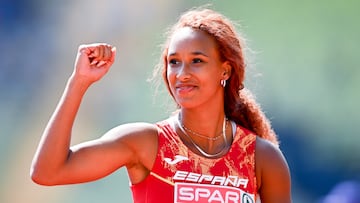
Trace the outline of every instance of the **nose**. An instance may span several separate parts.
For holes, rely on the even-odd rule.
[[[191,73],[189,65],[185,63],[181,63],[181,66],[180,66],[176,75],[176,77],[180,80],[186,80],[190,78],[191,77]]]

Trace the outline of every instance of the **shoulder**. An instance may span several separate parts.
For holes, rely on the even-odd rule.
[[[119,125],[113,128],[104,135],[105,138],[119,138],[133,136],[144,136],[157,133],[157,126],[154,124],[142,122],[136,122],[134,123],[128,123]]]
[[[137,122],[135,123],[129,123],[120,125],[113,128],[106,133],[102,138],[102,139],[115,141],[119,141],[127,143],[127,144],[136,143],[138,144],[144,141],[149,141],[153,140],[156,141],[158,133],[158,127],[154,124],[142,122]]]
[[[263,138],[257,136],[256,139],[256,156],[260,159],[264,159],[269,160],[283,158],[283,155],[281,151],[278,146],[275,145],[269,141]],[[261,160],[264,161],[266,160]]]
[[[127,147],[131,150],[135,152],[140,152],[144,149],[154,146],[157,147],[158,127],[154,124],[147,123],[141,122],[137,122],[135,123],[129,123],[120,125],[113,128],[106,133],[101,139],[107,141],[113,142]]]
[[[264,139],[257,136],[256,145],[255,157],[256,165],[256,173],[258,185],[259,192],[262,198],[269,199],[278,199],[281,203],[280,199],[288,199],[290,195],[290,174],[288,165],[284,156],[279,147]]]
[[[261,177],[261,181],[262,180],[266,177],[262,177],[265,175],[270,171],[274,171],[278,170],[282,168],[287,170],[288,167],[284,156],[279,147],[264,139],[257,136],[256,141],[256,147],[255,151],[256,163],[257,173],[258,171]]]
[[[117,141],[124,144],[135,145],[134,148],[138,148],[145,147],[142,145],[153,146],[157,147],[158,138],[160,133],[165,128],[171,128],[172,122],[171,117],[164,120],[161,120],[155,123],[138,122],[130,123],[119,125],[113,128],[106,133],[102,138],[106,140]]]
[[[157,155],[158,145],[158,128],[156,124],[147,123],[141,122],[132,123],[122,124],[115,127],[110,130],[106,133],[97,141],[100,145],[104,145],[113,150],[110,153],[114,160],[119,159],[122,166],[126,166],[130,180],[133,183],[141,182],[148,174],[152,167],[155,161]]]

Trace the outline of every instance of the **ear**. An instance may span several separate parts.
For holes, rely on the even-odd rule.
[[[225,80],[229,79],[231,75],[232,67],[228,61],[225,61],[222,65],[223,74],[222,75],[223,79]]]

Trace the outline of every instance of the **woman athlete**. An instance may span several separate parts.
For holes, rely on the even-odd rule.
[[[167,119],[156,123],[129,123],[118,126],[110,130],[98,139],[70,146],[73,125],[83,97],[91,85],[102,78],[108,71],[115,59],[116,49],[108,44],[95,44],[81,45],[78,50],[74,71],[68,80],[65,90],[54,112],[45,129],[31,165],[31,177],[34,182],[43,185],[58,185],[80,183],[96,180],[108,175],[121,167],[126,167],[134,202],[138,203],[181,202],[233,202],[250,203],[260,201],[264,203],[291,203],[291,191],[290,174],[286,161],[279,148],[277,138],[266,117],[251,95],[250,91],[244,88],[245,63],[243,51],[244,46],[231,21],[219,13],[209,9],[195,9],[184,13],[172,28],[164,45],[158,70],[161,74],[169,92],[179,109]]]

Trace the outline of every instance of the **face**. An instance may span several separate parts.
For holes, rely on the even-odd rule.
[[[220,80],[228,78],[227,72],[228,72],[226,63],[219,60],[220,59],[215,40],[209,35],[203,31],[197,30],[187,27],[180,29],[173,34],[169,44],[167,59],[167,78],[170,90],[176,101],[182,108],[193,108],[202,105],[211,104],[218,105],[223,101],[223,88],[220,84]]]

